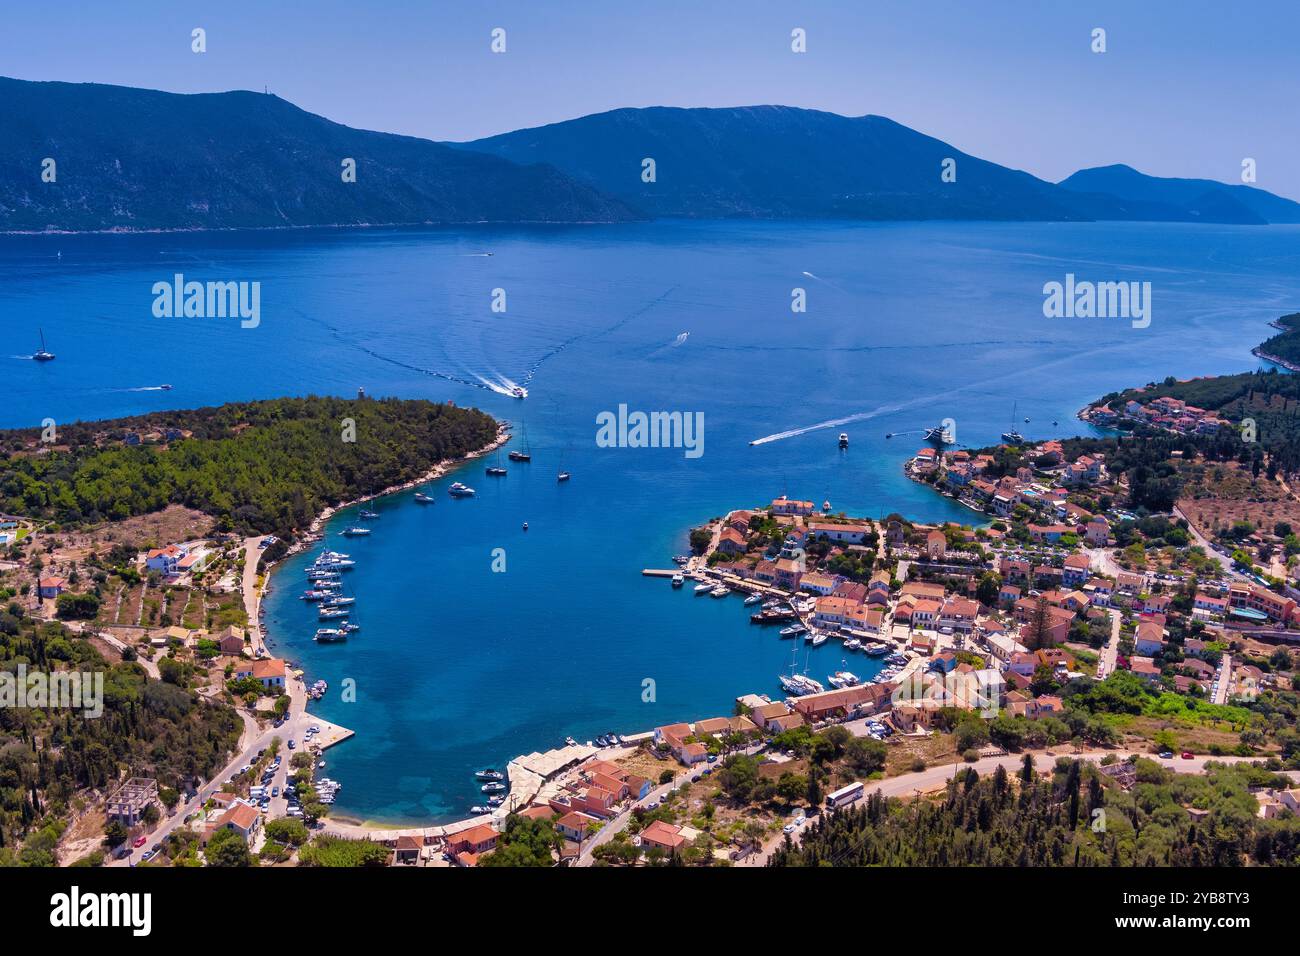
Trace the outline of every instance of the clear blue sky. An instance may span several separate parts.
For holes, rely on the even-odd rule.
[[[114,0],[59,6],[10,2],[0,32],[0,74],[26,79],[92,81],[186,92],[269,88],[304,108],[348,125],[457,141],[629,105],[719,106],[776,103],[842,112],[883,114],[982,157],[1056,181],[1081,167],[1125,162],[1150,173],[1238,181],[1242,157],[1257,159],[1260,186],[1300,200],[1300,68],[1296,56],[1300,2],[1257,0],[1244,6],[1198,0],[1123,2],[888,0],[509,0],[226,0],[218,3]],[[489,53],[489,32],[499,26],[507,30],[508,53]],[[1088,48],[1092,27],[1106,28],[1108,52],[1094,55]],[[207,54],[190,53],[190,29],[207,28]],[[808,53],[789,52],[791,28],[807,29]]]

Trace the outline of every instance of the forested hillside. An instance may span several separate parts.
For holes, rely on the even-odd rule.
[[[420,400],[311,398],[277,399],[62,426],[54,450],[43,449],[36,429],[0,433],[0,511],[70,524],[119,519],[155,511],[172,502],[195,508],[216,518],[219,531],[291,533],[306,526],[325,507],[419,477],[440,461],[459,458],[493,441],[497,422],[480,411]],[[146,436],[160,434],[158,443],[127,444],[128,436]],[[167,428],[191,435],[166,439]],[[353,423],[355,440],[349,441],[348,420]]]

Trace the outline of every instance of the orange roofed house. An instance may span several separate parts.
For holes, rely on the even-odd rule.
[[[446,851],[456,863],[462,866],[475,866],[480,856],[495,849],[501,834],[489,825],[481,824],[446,837]]]

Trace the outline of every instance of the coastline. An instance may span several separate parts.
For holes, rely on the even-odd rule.
[[[1263,351],[1261,347],[1257,346],[1251,350],[1251,354],[1260,359],[1286,369],[1293,372],[1300,372],[1300,364],[1294,363],[1287,360]]]

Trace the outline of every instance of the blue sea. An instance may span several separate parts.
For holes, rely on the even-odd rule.
[[[420,508],[408,492],[369,505],[382,513],[367,540],[336,536],[356,515],[345,511],[328,524],[331,545],[358,560],[349,580],[362,629],[348,644],[314,645],[315,610],[299,600],[308,552],[277,570],[265,620],[275,649],[332,687],[314,711],[358,733],[327,754],[328,774],[344,783],[336,814],[385,822],[444,821],[462,816],[478,796],[471,772],[563,741],[730,713],[737,694],[780,692],[775,678],[792,660],[822,681],[846,655],[832,642],[812,652],[751,625],[738,597],[717,601],[639,574],[685,550],[688,528],[733,508],[763,504],[783,492],[859,515],[971,520],[970,513],[904,479],[901,468],[927,426],[952,417],[961,445],[992,443],[1013,420],[1031,439],[1080,433],[1074,413],[1095,396],[1152,380],[1246,370],[1270,320],[1300,306],[1300,229],[1152,224],[904,224],[662,222],[614,226],[0,238],[0,314],[5,336],[0,426],[28,426],[290,394],[388,395],[456,401],[511,421],[534,458],[493,479],[474,461],[427,489],[437,504]],[[260,281],[261,324],[245,330],[236,319],[154,318],[152,286],[179,273],[187,279]],[[1123,319],[1044,319],[1043,286],[1070,273],[1079,280],[1151,282],[1152,324],[1139,330]],[[597,447],[596,416],[623,404],[632,410],[704,413],[704,449]],[[23,358],[37,348],[39,328],[58,360],[42,365]],[[452,500],[444,490],[455,479],[476,487],[476,499]],[[877,665],[850,654],[847,667],[864,677]],[[806,312],[791,311],[793,289],[804,289]],[[493,571],[494,549],[504,549],[506,571]],[[514,383],[530,390],[525,402],[506,394]],[[493,311],[494,290],[504,290],[505,311]],[[350,678],[356,702],[338,696]]]

